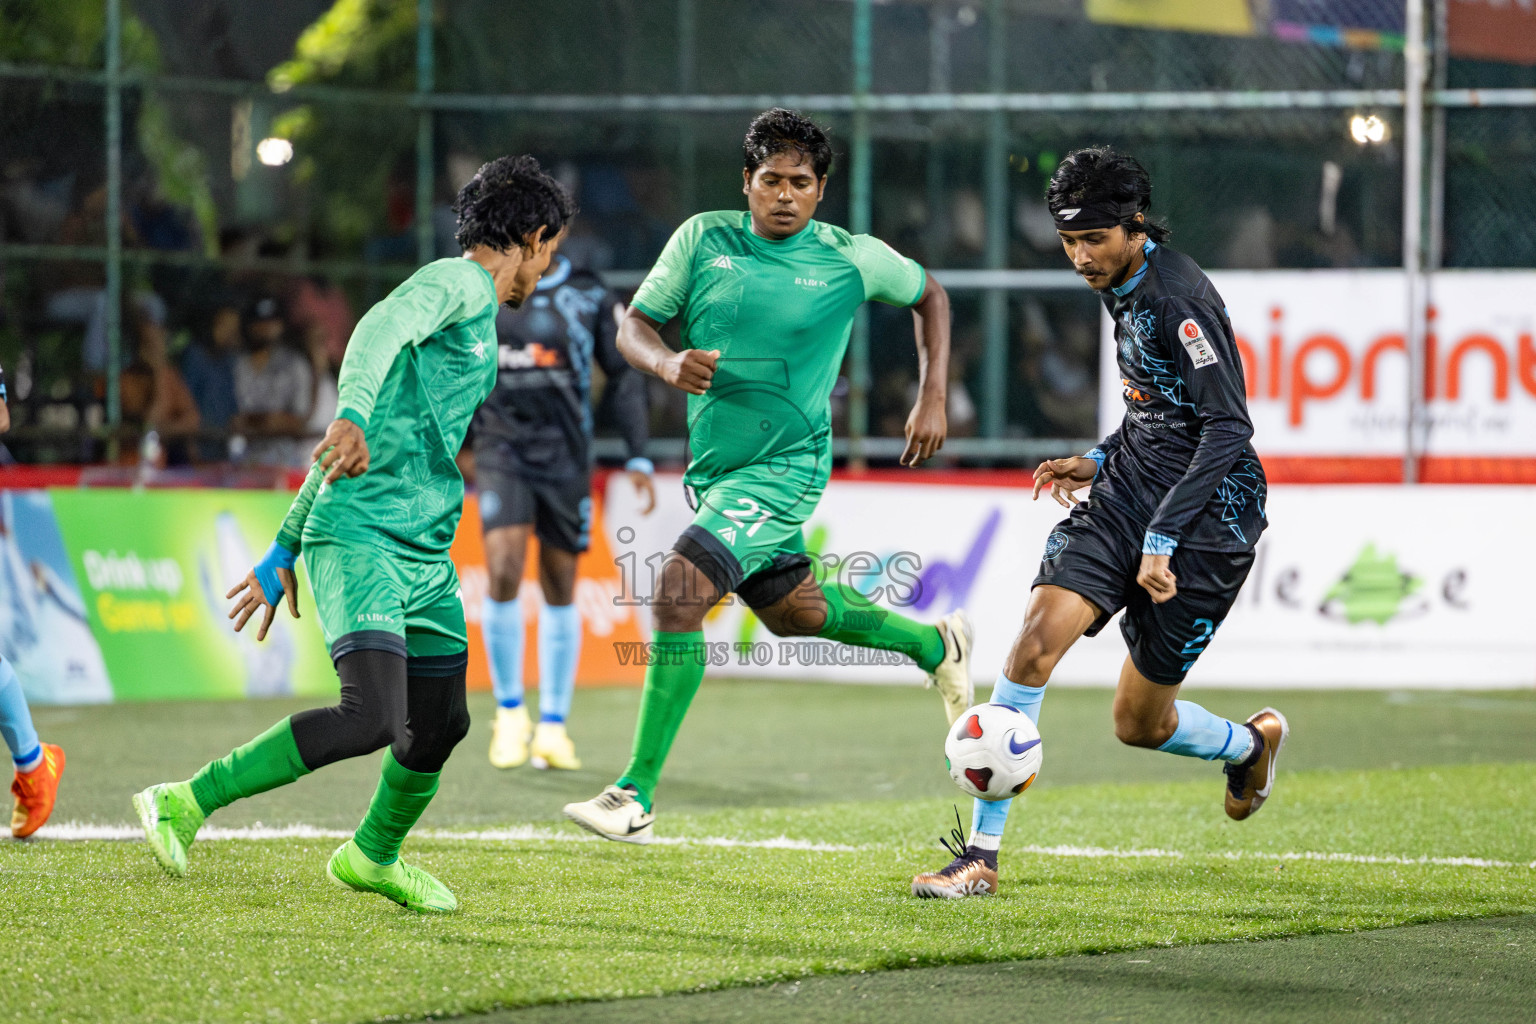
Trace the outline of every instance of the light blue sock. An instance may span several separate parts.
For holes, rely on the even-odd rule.
[[[499,706],[510,709],[521,706],[523,699],[523,667],[524,625],[521,605],[518,599],[499,603],[487,595],[482,604],[482,629],[492,677],[494,693]]]
[[[21,684],[9,662],[0,658],[0,732],[10,750],[17,771],[27,772],[35,769],[42,760],[43,752],[25,698]]]
[[[563,606],[545,605],[539,613],[538,634],[540,674],[539,692],[540,722],[564,723],[570,713],[582,640],[582,620],[577,607],[573,604]]]
[[[1161,751],[1208,760],[1222,759],[1231,762],[1243,761],[1252,752],[1252,735],[1245,725],[1235,723],[1215,715],[1194,702],[1175,700],[1174,705],[1178,715],[1177,727],[1172,737],[1157,749]]]
[[[1011,706],[1019,710],[1037,724],[1046,686],[1032,687],[1013,682],[1000,672],[989,702]],[[974,800],[972,832],[973,839],[976,834],[1000,837],[1003,833],[1012,802],[1012,798],[1000,801],[990,801]]]

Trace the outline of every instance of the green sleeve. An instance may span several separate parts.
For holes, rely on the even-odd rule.
[[[312,465],[298,494],[292,503],[283,523],[278,532],[276,539],[281,546],[294,553],[299,553],[302,545],[302,535],[304,526],[324,476],[324,472],[317,463]]]
[[[647,316],[659,323],[669,322],[683,309],[691,286],[693,266],[696,250],[704,229],[703,215],[696,215],[683,223],[672,235],[659,258],[635,294],[632,304]]]
[[[866,301],[877,301],[897,306],[910,306],[921,300],[926,284],[926,276],[923,268],[917,262],[901,255],[884,242],[870,235],[852,235],[844,252],[856,265],[863,279]]]
[[[351,336],[339,374],[338,418],[350,419],[366,430],[380,387],[399,353],[409,345],[419,344],[442,329],[472,317],[496,302],[494,286],[488,273],[474,261],[461,258],[439,260],[420,269],[364,315]]]

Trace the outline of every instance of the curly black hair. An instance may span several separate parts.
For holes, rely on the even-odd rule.
[[[778,154],[793,151],[811,163],[817,178],[825,178],[832,164],[834,155],[826,130],[798,112],[776,107],[760,113],[749,126],[743,144],[744,168],[749,175],[764,163]]]
[[[1053,173],[1046,191],[1046,202],[1051,211],[1105,199],[1123,203],[1134,202],[1141,219],[1132,214],[1121,222],[1130,233],[1145,233],[1153,242],[1164,243],[1172,234],[1165,224],[1151,219],[1146,212],[1150,209],[1152,187],[1149,173],[1136,159],[1106,146],[1079,149],[1068,154]]]
[[[526,239],[543,225],[546,239],[558,234],[577,213],[576,204],[563,186],[541,168],[537,160],[530,155],[500,157],[483,165],[458,194],[452,208],[458,218],[455,238],[465,252],[482,245],[504,252],[515,246],[526,248]]]

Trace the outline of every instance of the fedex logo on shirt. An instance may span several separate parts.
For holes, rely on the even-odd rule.
[[[557,367],[561,365],[561,357],[559,351],[548,348],[538,343],[533,343],[521,348],[515,348],[506,345],[500,346],[498,354],[498,365],[500,369],[513,370],[549,367]]]

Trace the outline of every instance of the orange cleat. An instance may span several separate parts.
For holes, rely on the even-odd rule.
[[[64,769],[66,760],[64,751],[59,746],[43,743],[43,763],[28,773],[17,772],[11,787],[15,800],[11,824],[12,835],[17,838],[25,838],[32,835],[48,820],[55,806],[60,778]]]

